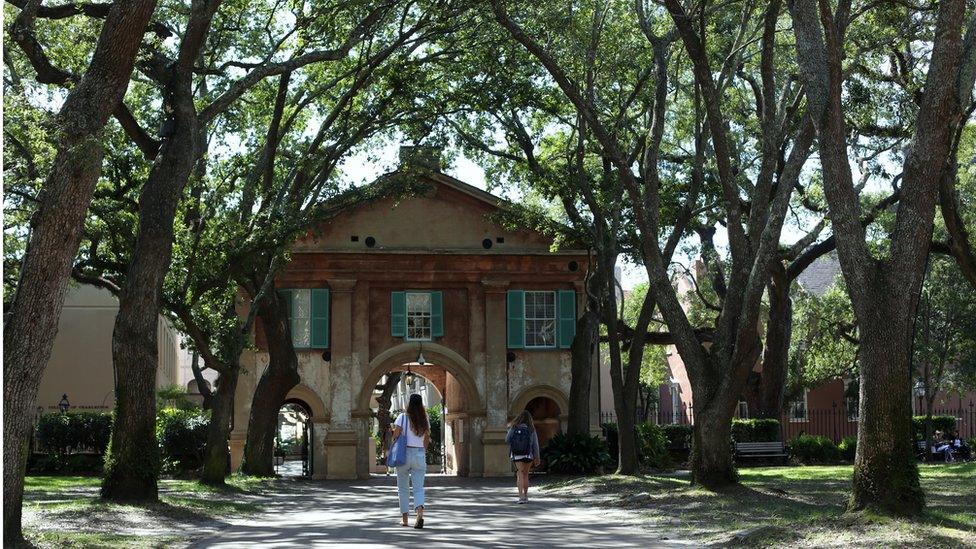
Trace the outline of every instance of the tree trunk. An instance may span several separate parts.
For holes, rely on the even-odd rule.
[[[387,378],[381,394],[376,398],[378,406],[377,414],[377,418],[379,433],[384,461],[389,449],[389,430],[392,422],[390,412],[392,395],[401,378],[401,372],[392,372],[387,374]]]
[[[861,338],[859,424],[853,483],[853,491],[850,505],[853,510],[872,509],[901,514],[914,514],[924,507],[924,495],[920,487],[912,437],[910,360],[911,340],[911,316],[905,308],[885,307],[868,322],[861,321],[859,328]]]
[[[234,410],[235,393],[240,371],[239,364],[228,365],[225,372],[221,373],[216,382],[216,390],[211,399],[211,421],[208,429],[201,483],[209,485],[223,485],[226,477],[229,472],[229,464],[230,458],[228,444]]]
[[[789,292],[790,282],[781,264],[776,263],[769,286],[769,320],[767,325],[766,342],[763,355],[762,370],[760,377],[754,417],[779,419],[782,411],[785,386],[787,380],[789,352],[792,329],[792,303]]]
[[[568,406],[568,418],[567,431],[568,435],[581,434],[589,434],[590,424],[590,399],[592,387],[592,366],[594,346],[598,344],[599,330],[599,313],[588,308],[577,321],[577,331],[570,350],[571,354],[571,379]]]
[[[56,121],[57,152],[40,196],[40,205],[32,221],[31,235],[21,269],[21,276],[11,310],[4,327],[4,390],[3,459],[4,541],[10,545],[22,541],[21,520],[24,472],[38,388],[52,348],[74,258],[80,243],[83,222],[101,171],[102,154],[101,133],[108,119],[124,96],[144,30],[156,6],[156,0],[118,0],[109,11],[89,67],[79,83],[68,95]],[[10,28],[12,33],[30,29]]]
[[[287,394],[300,380],[296,355],[292,344],[287,311],[277,294],[272,292],[259,304],[259,314],[266,337],[270,357],[269,364],[260,378],[253,397],[243,458],[240,471],[244,474],[258,476],[274,476],[273,462],[274,440],[278,422],[278,412]]]
[[[738,482],[738,477],[734,464],[731,446],[731,419],[734,407],[718,402],[703,402],[696,398],[694,412],[693,437],[691,461],[692,484],[714,489]]]
[[[634,475],[639,474],[639,458],[637,449],[638,445],[636,426],[636,394],[631,398],[615,399],[615,411],[617,415],[618,431],[618,465],[617,474],[626,475]],[[626,387],[628,396],[635,387]]]
[[[163,281],[170,265],[174,235],[173,225],[178,204],[197,156],[197,121],[189,86],[182,77],[174,77],[174,86],[186,88],[175,92],[174,108],[175,134],[163,143],[141,195],[139,207],[140,221],[136,243],[119,300],[119,309],[113,335],[113,358],[116,380],[116,396],[115,419],[101,493],[103,498],[114,501],[157,501],[158,446],[155,434],[155,384],[158,359],[157,334]]]

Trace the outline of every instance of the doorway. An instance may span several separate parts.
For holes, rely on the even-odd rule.
[[[303,400],[293,398],[286,400],[279,410],[278,423],[275,437],[274,460],[276,473],[284,477],[311,477],[313,466],[309,449],[312,447],[311,408]]]

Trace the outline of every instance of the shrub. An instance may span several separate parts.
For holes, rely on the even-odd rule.
[[[795,460],[805,464],[822,463],[829,463],[837,461],[839,454],[837,445],[831,440],[823,436],[799,435],[788,442],[787,447],[789,455]]]
[[[853,461],[856,454],[856,446],[857,440],[856,436],[847,436],[842,439],[838,445],[838,451],[841,459],[845,461]]]
[[[941,415],[931,417],[931,434],[934,436],[935,431],[952,432],[956,429],[956,418],[952,416]],[[923,440],[925,437],[925,424],[926,416],[914,416],[912,420],[915,440]]]
[[[210,416],[208,411],[168,408],[159,411],[157,416],[156,433],[165,470],[169,472],[184,471],[197,468],[201,465],[205,448]]]
[[[779,441],[781,436],[780,423],[777,419],[734,419],[732,422],[732,437],[733,441],[738,443],[757,442],[772,442]]]
[[[668,440],[669,448],[676,449],[681,449],[690,448],[692,436],[692,429],[691,425],[672,424],[662,426],[663,433]]]
[[[561,433],[556,435],[551,439],[543,452],[543,458],[547,461],[550,472],[574,474],[594,474],[600,472],[602,468],[610,464],[611,460],[607,444],[599,437],[584,434],[572,435],[572,436]]]
[[[63,455],[73,454],[82,451],[89,451],[100,455],[104,453],[110,438],[112,421],[111,414],[94,412],[74,412],[43,415],[39,420],[36,433],[37,441],[40,449],[48,453]]]
[[[68,455],[48,454],[34,454],[29,457],[26,473],[34,475],[80,475],[89,476],[100,475],[103,469],[104,461],[103,454],[72,454]]]
[[[670,466],[670,456],[668,451],[669,441],[663,430],[660,426],[650,423],[642,423],[637,425],[638,445],[638,455],[642,464],[651,467],[660,469]]]

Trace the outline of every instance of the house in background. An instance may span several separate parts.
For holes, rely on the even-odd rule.
[[[856,435],[858,418],[858,389],[856,379],[837,378],[803,390],[800,396],[786,403],[780,419],[785,441],[799,434],[822,435],[839,441],[842,437]],[[686,369],[674,345],[667,347],[667,359],[670,376],[669,382],[660,387],[658,404],[649,415],[648,420],[660,424],[690,424],[694,422],[694,406],[692,390]],[[961,394],[942,392],[936,394],[935,413],[956,416],[959,432],[966,438],[976,436],[976,392]],[[842,276],[839,261],[832,253],[816,260],[798,277],[797,282],[801,289],[817,297],[823,297]],[[606,420],[614,418],[612,394],[606,389],[601,392],[601,413]],[[676,279],[676,286],[680,295],[694,291],[692,280],[683,276]],[[742,398],[734,415],[741,418],[750,418],[749,404]],[[923,414],[924,407],[917,393],[913,399],[913,408],[916,414]],[[762,374],[761,359],[754,368],[754,372]],[[601,375],[609,379],[608,368],[601,368]]]
[[[531,229],[511,226],[498,219],[512,208],[500,198],[442,173],[436,151],[401,148],[402,168],[363,188],[364,198],[313,229],[292,245],[290,259],[275,280],[279,293],[290,305],[291,333],[297,352],[301,382],[286,396],[286,402],[301,403],[311,412],[309,471],[313,478],[367,478],[375,464],[376,390],[385,374],[410,370],[434,386],[444,405],[443,432],[447,472],[462,476],[496,476],[512,474],[505,437],[509,420],[526,408],[538,419],[540,441],[565,428],[571,367],[569,347],[573,338],[588,256],[584,248],[570,244],[557,249],[551,237]],[[243,371],[236,391],[234,425],[230,440],[232,467],[241,460],[254,391],[269,359],[262,323],[255,323],[255,347],[242,355]],[[599,433],[598,390],[591,395],[591,431]],[[400,196],[391,191],[404,183],[423,185],[417,192]],[[599,374],[594,352],[593,377]]]
[[[67,292],[50,358],[41,381],[36,404],[40,415],[59,411],[61,405],[67,403],[69,411],[111,411],[114,406],[114,372],[112,358],[112,336],[119,307],[117,299],[107,290],[88,285],[72,285]],[[183,352],[180,347],[180,336],[168,319],[160,315],[157,327],[158,360],[156,382],[157,388],[178,384],[186,386],[180,376],[180,363]]]

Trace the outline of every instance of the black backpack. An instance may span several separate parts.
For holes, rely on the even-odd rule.
[[[532,451],[531,432],[527,425],[521,424],[514,427],[512,433],[510,440],[512,455],[517,456],[524,456],[531,455]]]

